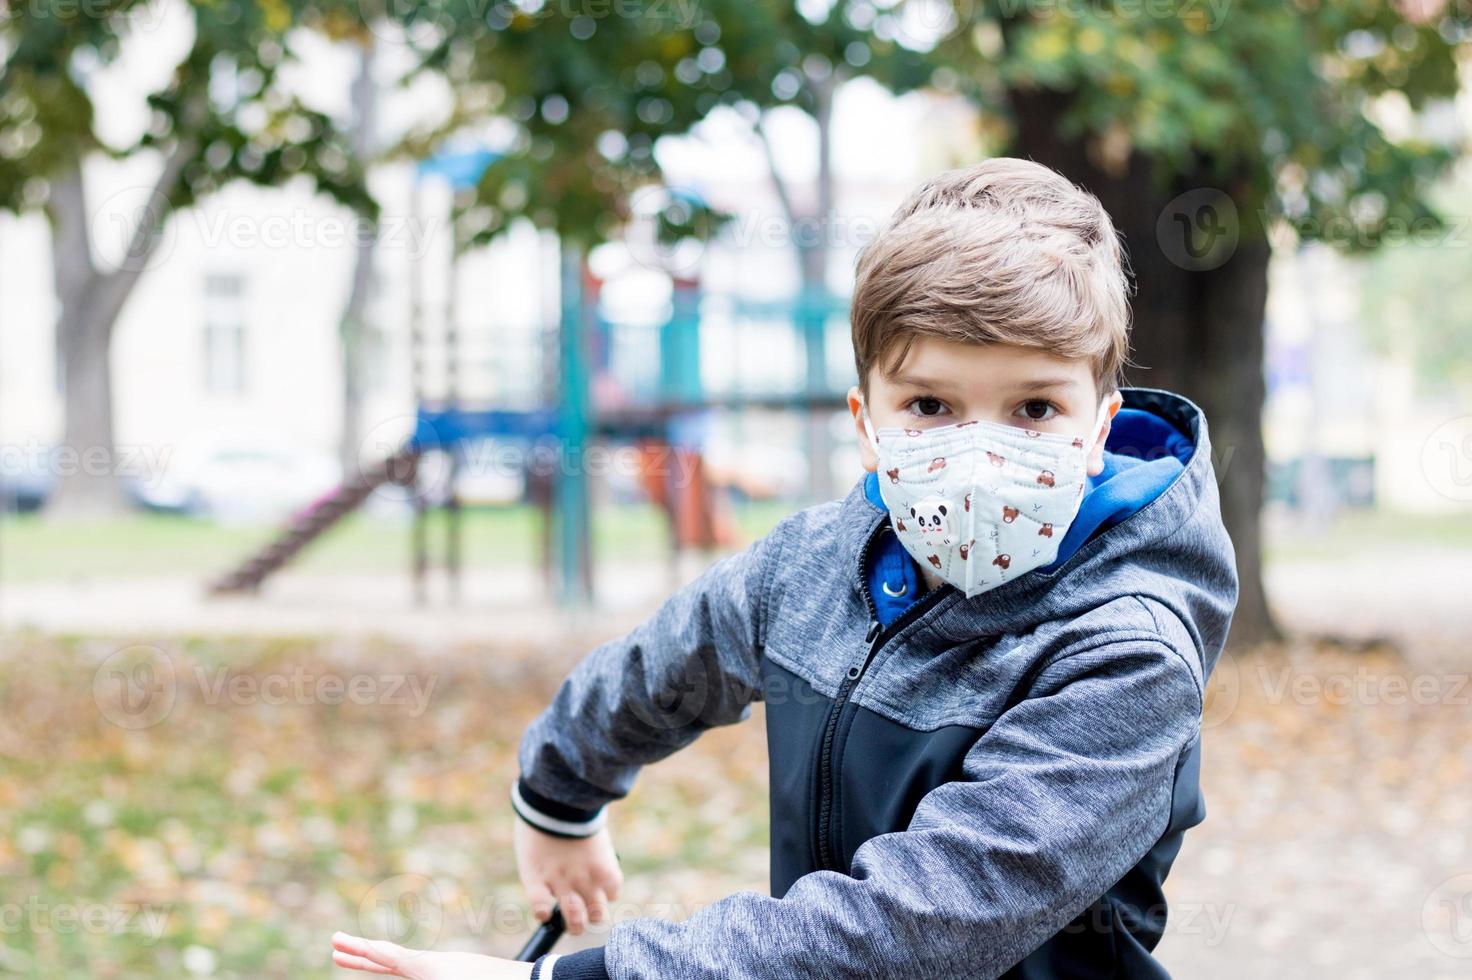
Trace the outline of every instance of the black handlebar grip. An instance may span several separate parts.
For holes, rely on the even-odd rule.
[[[530,962],[549,952],[564,932],[565,923],[559,906],[554,904],[551,914],[548,920],[540,926],[516,956],[517,961]]]

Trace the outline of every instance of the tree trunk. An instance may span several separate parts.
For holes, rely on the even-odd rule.
[[[835,70],[824,77],[809,80],[813,96],[813,116],[818,132],[818,171],[816,180],[814,210],[810,221],[803,215],[780,174],[772,147],[758,114],[755,129],[763,145],[773,186],[785,213],[798,265],[802,303],[821,302],[822,309],[801,308],[796,319],[803,334],[806,368],[806,385],[809,398],[820,398],[827,390],[826,328],[828,298],[826,272],[831,249],[831,223],[834,215],[835,199],[831,141],[833,102],[841,78]],[[830,461],[832,448],[829,418],[824,411],[808,411],[805,420],[805,439],[809,462],[809,496],[815,502],[831,499],[835,494]]]
[[[835,206],[831,151],[832,115],[837,76],[831,71],[827,76],[812,83],[814,94],[814,116],[818,133],[818,167],[814,218],[808,236],[799,240],[803,296],[815,306],[808,312],[804,330],[809,398],[821,399],[828,389],[826,343],[828,313],[827,268],[830,251],[830,228]],[[835,496],[831,459],[833,447],[830,419],[827,411],[809,410],[807,416],[810,468],[810,493],[815,502],[827,501]]]
[[[47,513],[65,517],[96,517],[119,513],[127,507],[114,440],[110,348],[115,324],[136,283],[155,256],[171,209],[170,198],[196,145],[187,140],[175,145],[139,213],[125,249],[109,271],[99,270],[92,257],[91,222],[80,161],[54,179],[46,210],[52,229],[53,277],[61,310],[57,326],[63,380],[64,434],[56,462],[58,483]]]
[[[89,245],[88,211],[80,166],[55,180],[48,211],[52,222],[53,275],[60,304],[57,347],[63,382],[64,434],[53,463],[59,483],[47,510],[53,515],[95,517],[123,511],[126,499],[114,463],[114,443],[109,355],[112,324],[96,309],[103,278],[93,264]]]
[[[1137,290],[1133,305],[1131,384],[1174,390],[1198,403],[1208,417],[1224,522],[1234,543],[1241,591],[1229,641],[1237,648],[1281,637],[1269,607],[1262,580],[1260,513],[1264,497],[1265,453],[1260,420],[1265,396],[1263,329],[1270,247],[1259,221],[1258,202],[1245,181],[1187,175],[1161,181],[1151,160],[1136,152],[1117,162],[1083,140],[1060,138],[1058,124],[1069,103],[1068,94],[1041,90],[1011,92],[1019,154],[1056,169],[1099,197],[1124,239]],[[1196,262],[1171,235],[1177,226],[1170,218],[1184,207],[1188,221],[1203,207],[1236,233],[1236,248],[1227,259]],[[1192,195],[1172,207],[1180,194]]]
[[[339,324],[343,378],[342,401],[342,421],[339,445],[339,457],[345,476],[356,472],[362,462],[359,458],[363,397],[363,347],[365,319],[374,272],[377,239],[376,228],[370,233],[360,235],[355,244],[355,263],[349,294]],[[372,151],[377,89],[372,78],[375,50],[371,37],[363,42],[358,73],[352,89],[352,102],[355,122],[354,147],[357,158],[365,167]]]

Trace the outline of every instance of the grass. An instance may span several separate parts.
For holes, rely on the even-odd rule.
[[[269,541],[278,530],[273,526],[227,526],[192,517],[139,513],[104,521],[58,522],[36,515],[8,516],[0,525],[0,578],[14,582],[87,577],[204,576],[221,573]],[[315,572],[396,572],[408,569],[411,556],[410,521],[355,513],[306,549],[292,567]],[[468,508],[463,516],[463,555],[467,567],[530,564],[540,561],[541,517],[533,507]],[[636,560],[656,559],[668,552],[669,531],[662,513],[654,506],[629,504],[597,508],[593,522],[595,556],[616,555]],[[747,540],[764,533],[791,507],[764,503],[737,508],[736,519]],[[442,514],[433,514],[429,530],[431,556],[442,556],[447,529]]]
[[[270,540],[277,530],[272,526],[226,526],[195,518],[164,515],[132,514],[103,522],[58,522],[32,515],[6,517],[0,525],[0,580],[15,582],[97,577],[208,576],[224,571]],[[1418,515],[1376,511],[1346,511],[1322,529],[1312,530],[1271,518],[1265,525],[1267,561],[1330,560],[1364,554],[1378,544],[1472,549],[1472,514]],[[304,551],[293,568],[320,573],[368,572],[395,573],[408,569],[411,553],[409,521],[355,513]],[[540,561],[541,516],[531,507],[467,509],[463,518],[464,558],[467,567],[531,565]],[[594,510],[594,556],[654,561],[668,553],[669,530],[662,514],[651,505],[619,504]],[[794,505],[762,502],[736,508],[736,518],[746,541],[762,535]],[[442,514],[431,519],[430,546],[433,556],[442,556],[446,531]]]
[[[1337,515],[1326,527],[1319,529],[1293,526],[1283,519],[1269,520],[1264,525],[1266,561],[1332,560],[1366,556],[1382,547],[1393,547],[1398,550],[1410,546],[1432,549],[1464,550],[1472,548],[1472,512],[1444,514],[1412,514],[1378,510],[1350,510]]]

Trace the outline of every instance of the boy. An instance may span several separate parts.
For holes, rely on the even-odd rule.
[[[522,964],[480,956],[454,960],[341,937],[339,963],[420,977],[652,978],[941,978],[1166,977],[1152,953],[1166,924],[1162,883],[1188,829],[1205,818],[1198,782],[1202,692],[1226,636],[1237,593],[1232,547],[1221,522],[1205,418],[1190,401],[1169,392],[1116,386],[1128,347],[1127,285],[1118,238],[1099,201],[1051,170],[1024,160],[998,159],[938,175],[916,191],[860,256],[851,312],[859,383],[848,395],[866,474],[844,498],[794,513],[748,549],[715,564],[626,637],[601,645],[580,662],[524,736],[514,797],[520,873],[540,919],[559,901],[572,934],[603,918],[621,880],[605,824],[605,805],[628,794],[638,770],[688,744],[707,728],[748,719],[752,700],[764,700],[770,756],[771,896],[741,891],[676,922],[653,916],[614,923],[604,946]]]

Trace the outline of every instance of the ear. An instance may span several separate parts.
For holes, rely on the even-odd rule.
[[[1103,472],[1103,455],[1106,442],[1112,427],[1112,421],[1122,405],[1122,394],[1116,389],[1110,397],[1106,407],[1106,418],[1103,426],[1094,445],[1090,447],[1086,473],[1091,476],[1096,476]]]
[[[878,464],[877,456],[869,439],[863,423],[862,406],[863,402],[860,390],[857,386],[852,386],[849,390],[847,396],[847,403],[852,416],[860,454],[861,463],[864,469],[870,472],[876,472]]]

